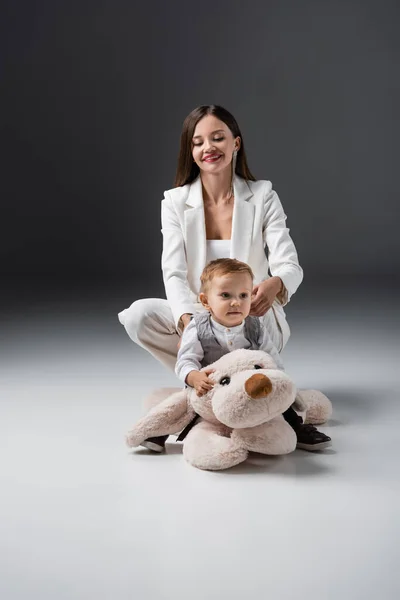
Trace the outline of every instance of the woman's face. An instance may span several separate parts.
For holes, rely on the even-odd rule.
[[[230,166],[234,150],[238,150],[240,146],[240,137],[235,138],[227,125],[212,115],[206,115],[197,124],[193,135],[192,144],[192,156],[201,171],[208,173],[219,173]]]

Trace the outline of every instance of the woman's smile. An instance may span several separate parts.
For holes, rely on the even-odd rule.
[[[203,162],[214,163],[218,161],[222,156],[222,154],[212,154],[214,155],[209,155],[204,158],[203,157]]]

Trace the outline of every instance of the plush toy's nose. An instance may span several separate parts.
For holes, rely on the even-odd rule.
[[[272,384],[270,379],[266,376],[262,374],[254,374],[246,381],[245,386],[246,393],[253,399],[258,399],[267,396],[272,390]]]

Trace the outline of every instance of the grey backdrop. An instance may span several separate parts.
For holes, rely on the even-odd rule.
[[[143,600],[271,598],[275,600],[399,600],[399,389],[400,289],[392,286],[399,264],[397,149],[399,134],[399,0],[245,0],[241,1],[137,0],[11,0],[0,17],[1,141],[4,145],[1,178],[0,246],[2,275],[0,282],[0,598],[7,600]],[[180,444],[170,441],[165,456],[153,457],[125,448],[125,433],[140,416],[144,399],[154,388],[179,385],[177,379],[127,336],[116,315],[138,297],[163,294],[160,266],[160,200],[173,183],[181,125],[186,114],[198,104],[216,102],[228,107],[240,122],[254,175],[271,180],[282,200],[305,273],[304,281],[286,310],[292,334],[283,356],[286,370],[299,389],[321,389],[332,400],[334,411],[325,431],[332,437],[333,449],[312,456],[300,451],[286,457],[252,457],[246,466],[212,475],[185,466]]]
[[[400,82],[399,4],[395,1],[320,1],[306,0],[189,2],[185,0],[166,2],[78,2],[43,1],[10,3],[1,21],[2,83],[5,104],[1,116],[5,151],[0,244],[4,274],[25,281],[106,281],[119,279],[129,285],[147,278],[161,288],[160,257],[161,250],[160,205],[164,190],[173,186],[181,123],[188,112],[201,103],[220,103],[234,114],[242,129],[251,167],[256,177],[271,180],[283,203],[307,279],[388,276],[392,282],[400,262],[400,238],[397,233],[398,199],[398,158]]]

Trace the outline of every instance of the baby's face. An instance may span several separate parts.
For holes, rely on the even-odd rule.
[[[226,327],[233,327],[242,323],[245,318],[249,315],[252,297],[253,282],[251,276],[247,273],[235,273],[216,277],[209,283],[205,298],[204,305],[210,310],[211,314],[216,321]]]

